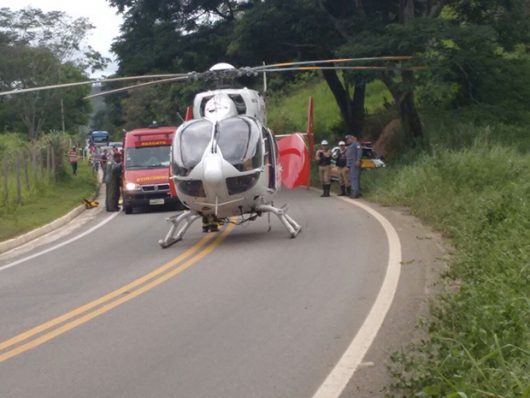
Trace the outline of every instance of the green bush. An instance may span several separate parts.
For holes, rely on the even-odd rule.
[[[442,232],[454,245],[456,253],[447,276],[447,283],[457,292],[444,294],[432,308],[432,318],[429,328],[430,339],[412,346],[409,352],[395,354],[393,358],[398,365],[393,368],[398,396],[521,397],[530,397],[530,205],[528,199],[530,195],[530,159],[527,155],[529,138],[524,141],[525,129],[494,126],[488,130],[461,124],[459,129],[441,128],[429,137],[433,143],[428,152],[412,150],[385,170],[367,174],[362,183],[368,197],[384,204],[409,206],[412,213]],[[446,138],[446,145],[442,145],[442,138]]]

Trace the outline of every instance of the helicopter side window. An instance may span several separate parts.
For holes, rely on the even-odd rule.
[[[205,109],[207,102],[214,96],[207,96],[202,99],[200,106],[200,115],[201,117],[205,117]]]
[[[251,119],[241,118],[228,118],[219,122],[219,132],[218,144],[224,159],[234,166],[240,171],[247,171],[262,167],[263,162],[263,153],[260,133],[256,125]]]
[[[247,110],[247,108],[244,100],[242,96],[240,95],[231,95],[230,97],[233,101],[236,107],[237,111],[239,115],[243,115],[246,114]]]
[[[201,120],[190,124],[176,134],[174,140],[174,157],[175,165],[174,169],[178,176],[187,176],[196,165],[201,161],[205,151],[212,139],[212,125],[211,121]]]

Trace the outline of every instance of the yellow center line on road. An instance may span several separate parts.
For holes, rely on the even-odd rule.
[[[118,306],[144,293],[185,270],[203,258],[222,242],[235,227],[233,224],[229,224],[222,234],[209,234],[187,251],[165,265],[119,289],[72,311],[14,337],[0,344],[0,350],[7,348],[23,341],[35,335],[89,310],[127,292],[128,294],[118,299],[104,305],[93,311],[39,337],[15,348],[0,355],[0,362],[4,361],[37,346],[58,336],[100,315],[105,313]],[[193,257],[178,267],[137,289],[131,292],[129,290],[159,275],[194,254],[210,240],[216,236],[218,237],[214,241]]]

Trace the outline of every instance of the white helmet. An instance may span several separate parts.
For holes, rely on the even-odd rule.
[[[344,141],[340,141],[338,144],[339,146],[344,145],[345,145],[345,142]]]
[[[327,140],[323,140],[321,143],[321,145],[328,145],[328,144]]]

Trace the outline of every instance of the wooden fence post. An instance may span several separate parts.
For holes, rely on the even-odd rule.
[[[15,153],[16,173],[17,194],[17,203],[21,205],[22,200],[21,199],[21,186],[20,165],[20,154],[17,150]]]
[[[57,181],[56,168],[56,156],[55,151],[53,145],[51,148],[52,167],[52,172],[53,178],[55,182]]]
[[[8,178],[9,166],[7,153],[4,157],[3,165],[4,183],[4,199],[7,204],[8,198]]]
[[[47,148],[47,160],[46,167],[48,179],[50,177],[51,161],[51,148],[49,145]]]
[[[34,183],[36,184],[38,180],[38,172],[37,153],[37,149],[35,148],[34,147],[31,151],[31,155],[33,168],[34,174]]]
[[[30,191],[30,185],[29,174],[29,170],[28,172],[29,167],[26,154],[27,155],[25,151],[22,151],[22,158],[23,162],[24,174],[25,178],[26,186],[27,191]]]
[[[45,178],[45,169],[44,165],[43,150],[44,149],[40,148],[38,150],[38,158],[41,170],[41,179],[44,180]]]

